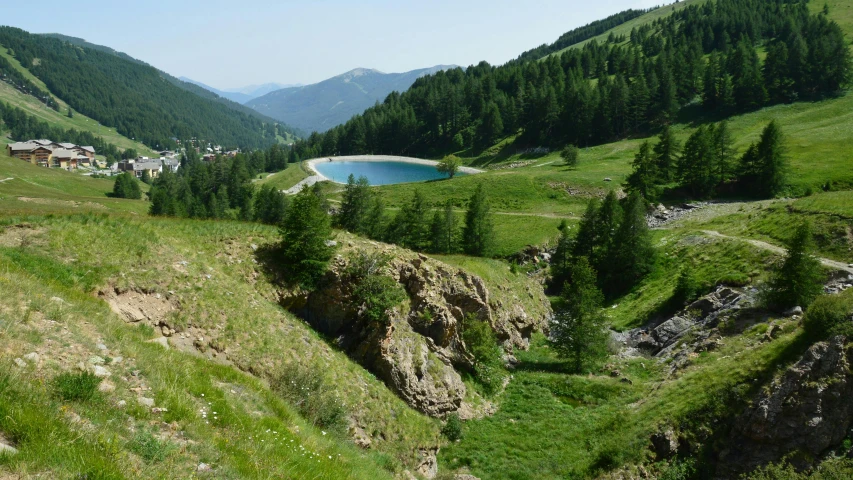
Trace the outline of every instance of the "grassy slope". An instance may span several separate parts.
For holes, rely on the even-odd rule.
[[[76,212],[86,211],[99,212],[124,212],[139,215],[147,214],[149,204],[145,201],[111,198],[107,195],[113,191],[114,179],[96,179],[57,169],[42,168],[0,153],[0,180],[10,179],[0,183],[0,209],[5,215],[16,214]],[[140,183],[144,192],[149,186]]]
[[[0,82],[0,100],[22,109],[27,113],[47,122],[51,125],[65,129],[73,128],[82,131],[89,131],[96,135],[103,137],[106,141],[115,145],[120,149],[135,148],[140,154],[150,156],[154,154],[152,150],[140,143],[127,138],[119,134],[114,130],[104,126],[100,126],[97,122],[75,111],[73,119],[67,117],[68,105],[56,96],[61,109],[57,112],[47,107],[36,99],[20,92],[4,82]],[[45,91],[49,91],[42,81],[34,76],[13,57],[9,53],[5,47],[0,46],[0,54],[29,79]],[[51,139],[55,141],[62,141],[62,139]]]
[[[258,380],[226,367],[147,342],[153,333],[150,328],[129,328],[100,301],[80,289],[74,280],[85,279],[88,273],[81,267],[19,248],[0,248],[0,280],[4,293],[0,301],[0,432],[20,450],[19,456],[0,458],[0,471],[57,478],[192,478],[201,462],[212,466],[220,478],[385,478],[389,476],[365,453],[307,424]],[[52,383],[55,376],[96,355],[106,357],[114,391],[98,393],[92,400],[64,401],[56,396]],[[40,351],[41,359],[22,368],[12,364],[12,359],[33,351]],[[154,399],[165,412],[159,414],[138,404],[138,395]],[[108,350],[97,348],[102,343]]]
[[[257,183],[260,185],[271,185],[280,190],[284,190],[289,189],[308,176],[308,174],[303,170],[299,164],[289,164],[285,170],[267,176],[262,180]]]

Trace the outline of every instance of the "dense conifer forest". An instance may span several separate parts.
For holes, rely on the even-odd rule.
[[[323,155],[377,153],[434,156],[469,149],[475,152],[493,145],[499,139],[516,135],[517,146],[595,145],[635,135],[652,133],[688,113],[696,114],[699,106],[708,115],[722,117],[775,103],[817,98],[837,93],[850,79],[850,56],[840,27],[824,13],[811,15],[804,1],[720,0],[684,8],[631,31],[629,39],[612,35],[603,42],[595,42],[538,60],[521,58],[498,68],[484,62],[466,69],[454,69],[419,79],[407,93],[391,93],[384,102],[325,134],[315,134],[296,144],[294,156],[301,159]],[[584,38],[583,28],[567,34],[566,38]]]
[[[16,28],[0,26],[0,44],[34,75],[45,83],[51,92],[64,100],[75,110],[105,125],[115,128],[122,135],[140,141],[153,148],[175,148],[174,138],[181,139],[195,138],[229,147],[246,149],[267,147],[276,141],[276,126],[252,114],[237,110],[217,101],[203,98],[176,86],[153,67],[106,52],[83,47],[52,37],[31,34]],[[3,73],[10,68],[0,64]]]

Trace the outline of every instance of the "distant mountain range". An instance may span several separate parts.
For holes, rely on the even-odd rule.
[[[382,101],[393,91],[405,92],[420,77],[456,67],[440,65],[403,73],[385,73],[372,69],[359,68],[316,84],[280,89],[249,101],[245,105],[265,115],[307,132],[317,131],[322,132],[346,122],[353,116]]]
[[[198,81],[185,77],[179,77],[182,81],[196,85],[223,98],[242,104],[244,104],[254,99],[280,89],[303,86],[301,84],[289,84],[267,83],[260,85],[251,85],[239,88],[227,89],[221,90]]]

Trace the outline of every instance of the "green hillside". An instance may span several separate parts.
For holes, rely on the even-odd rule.
[[[105,125],[114,128],[124,136],[138,140],[152,148],[175,147],[174,137],[181,139],[197,138],[230,147],[255,148],[266,146],[275,141],[275,129],[269,130],[263,121],[239,105],[237,109],[213,99],[206,99],[177,86],[164,77],[155,68],[107,52],[78,46],[56,38],[34,35],[15,28],[3,27],[0,31],[0,44],[46,86],[51,93],[69,103],[71,107]]]
[[[69,118],[67,114],[69,106],[62,99],[56,98],[60,108],[56,110],[47,107],[41,102],[32,96],[24,94],[7,83],[0,81],[0,101],[23,110],[28,114],[57,127],[68,129],[74,128],[80,131],[88,131],[121,149],[133,148],[144,155],[154,155],[153,150],[116,132],[114,128],[101,125],[96,121],[76,111],[74,118]],[[48,90],[42,81],[34,76],[13,57],[8,52],[5,48],[0,48],[0,55],[4,58],[28,79],[43,89]],[[64,141],[59,138],[54,141]]]
[[[451,152],[485,172],[451,179],[361,188],[324,182],[299,197],[278,196],[308,175],[298,162],[287,163],[287,153],[278,146],[204,163],[191,154],[176,175],[165,175],[145,190],[152,201],[112,198],[113,181],[34,166],[0,154],[0,442],[19,453],[0,456],[0,478],[756,479],[762,480],[850,479],[853,416],[845,404],[853,384],[850,371],[853,289],[853,96],[843,74],[826,76],[811,67],[839,66],[823,54],[849,48],[853,38],[853,2],[689,1],[611,20],[619,25],[541,61],[532,54],[500,68],[484,65],[420,78],[410,90],[344,125],[300,142],[290,158],[381,151],[439,158]],[[700,156],[696,134],[725,120],[736,166],[774,121],[783,139],[784,191],[766,199],[744,191],[737,178],[723,181],[702,199],[681,186],[678,171],[649,205],[628,184],[644,142],[656,143],[668,126],[686,156]],[[763,81],[764,65],[797,34],[811,52],[807,76],[787,71],[784,82]],[[784,288],[808,283],[814,271],[815,295],[792,305],[773,304],[785,257],[802,263]],[[601,347],[579,366],[559,341],[568,322],[608,335],[584,343]],[[58,112],[15,89],[2,90],[0,98],[65,129],[63,103]],[[466,388],[460,403],[431,418],[456,381]],[[303,265],[320,265],[319,281],[289,284]],[[767,99],[744,109],[730,97],[764,89]],[[788,257],[800,225],[811,225],[801,254]],[[577,165],[566,165],[561,150],[572,142],[580,146]],[[481,234],[493,240],[492,249],[472,252],[470,238]],[[313,238],[311,232],[325,232],[328,210],[336,212],[332,234]],[[286,213],[272,221],[257,214],[264,206]],[[660,99],[667,76],[672,75],[670,104]],[[550,332],[529,320],[549,316]],[[473,209],[482,191],[489,210]],[[304,247],[304,258],[290,259],[294,247]],[[447,254],[435,246],[448,236]]]

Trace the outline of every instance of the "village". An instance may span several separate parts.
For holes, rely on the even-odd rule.
[[[90,146],[80,146],[72,143],[56,142],[46,139],[38,139],[21,142],[10,143],[7,147],[8,155],[41,167],[62,169],[69,171],[73,171],[84,168],[92,171],[110,175],[116,175],[120,173],[129,172],[138,178],[156,178],[166,170],[172,173],[177,172],[181,164],[180,154],[174,151],[166,150],[158,152],[159,157],[153,158],[146,156],[123,160],[110,164],[105,160],[97,159],[94,147]],[[208,146],[201,159],[206,162],[214,162],[217,156],[223,155],[234,157],[240,150],[225,151],[219,146]],[[194,147],[197,152],[202,153],[200,148]]]

